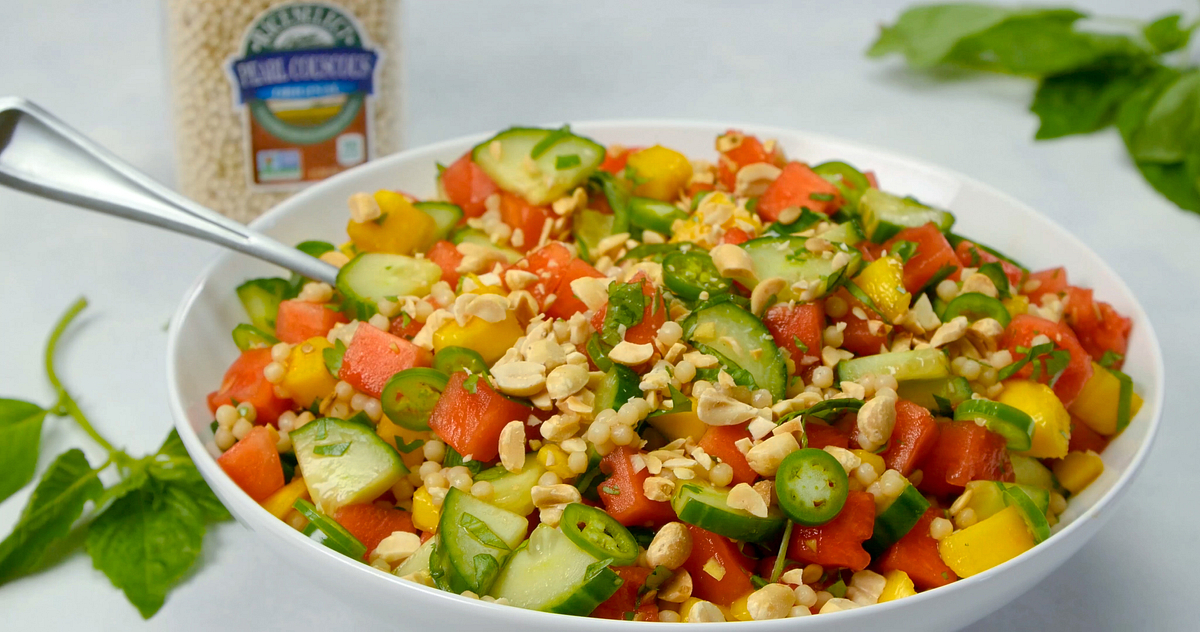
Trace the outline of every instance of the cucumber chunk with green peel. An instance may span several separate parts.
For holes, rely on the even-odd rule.
[[[379,300],[393,301],[400,296],[425,296],[434,284],[441,279],[442,269],[432,261],[402,255],[381,253],[362,253],[341,268],[337,277],[336,285],[344,300],[343,309],[354,318],[364,321],[377,312]]]
[[[573,221],[573,231],[581,258],[593,264],[596,259],[594,255],[597,251],[600,241],[612,234],[614,217],[613,215],[590,209],[583,209],[575,214]]]
[[[861,226],[857,221],[848,221],[836,225],[814,236],[827,240],[832,243],[838,243],[845,244],[849,246],[856,246],[866,240],[865,235]]]
[[[275,337],[250,324],[242,323],[235,327],[232,333],[232,337],[236,345],[240,351],[245,351],[253,349],[270,347],[279,342]]]
[[[329,515],[342,506],[373,501],[409,473],[399,453],[375,433],[374,428],[361,423],[333,418],[321,418],[290,433],[296,456],[311,497],[323,513]]]
[[[289,294],[292,285],[286,280],[281,278],[259,278],[247,281],[237,287],[236,293],[253,326],[270,335],[274,335],[279,305]]]
[[[901,494],[885,507],[877,512],[872,537],[864,543],[863,548],[874,557],[882,553],[905,535],[915,526],[930,504],[914,486],[908,484]]]
[[[867,375],[893,375],[899,383],[914,380],[932,380],[950,376],[950,363],[945,353],[933,348],[885,353],[853,359],[841,362],[837,365],[838,381],[857,381]]]
[[[462,228],[452,233],[451,240],[454,244],[469,243],[492,249],[501,254],[509,264],[513,264],[523,258],[522,254],[513,248],[498,245],[491,241],[487,234],[478,229],[472,228]]]
[[[615,593],[622,583],[622,579],[602,561],[584,551],[557,528],[541,524],[534,531],[526,543],[513,554],[489,592],[492,597],[506,599],[510,605],[539,611],[586,616],[597,606]]]
[[[438,536],[434,535],[427,540],[408,558],[393,570],[393,574],[399,577],[405,577],[423,571],[429,571],[430,565],[431,555],[437,544]]]
[[[844,244],[838,246],[845,257],[824,258],[822,254],[809,251],[805,245],[808,237],[765,237],[749,240],[741,245],[753,262],[754,278],[742,281],[752,290],[761,280],[778,277],[787,282],[787,287],[777,295],[779,301],[818,299],[836,288],[843,278],[854,275],[861,266],[862,257],[860,252]],[[808,288],[806,291],[794,289],[798,283]],[[839,266],[835,268],[834,259],[838,259]]]
[[[605,148],[592,140],[571,133],[568,128],[548,129],[513,127],[474,147],[471,158],[500,188],[520,195],[533,205],[544,205],[552,202],[585,182],[590,174],[599,166],[606,156]]]
[[[718,489],[702,481],[681,481],[671,501],[672,506],[681,521],[738,541],[756,542],[765,540],[779,533],[785,526],[786,518],[776,505],[771,506],[766,517],[755,516],[744,510],[731,507],[727,504],[728,489]]]
[[[897,393],[901,399],[906,399],[935,412],[945,413],[938,398],[942,399],[951,408],[971,398],[973,392],[967,379],[957,376],[927,380],[911,380],[900,383],[897,389]]]
[[[1059,486],[1052,471],[1035,458],[1016,454],[1009,454],[1013,470],[1015,483],[1030,487],[1041,488],[1047,490],[1057,490]]]
[[[490,482],[494,490],[490,503],[496,506],[522,516],[529,516],[535,508],[530,492],[546,469],[537,459],[536,453],[528,453],[521,472],[510,472],[502,466],[497,466],[481,472],[473,480]]]
[[[875,188],[870,188],[864,193],[859,201],[859,209],[867,237],[874,243],[883,243],[904,229],[919,227],[932,222],[943,232],[949,231],[954,222],[954,216],[947,211],[930,207],[910,198],[904,198],[881,191]]]
[[[469,590],[483,595],[492,585],[512,551],[523,541],[528,529],[528,521],[524,517],[481,500],[452,487],[445,496],[438,528],[439,542],[438,551],[443,562],[443,580],[453,592],[460,593]]]
[[[608,409],[616,410],[632,398],[641,395],[641,391],[639,387],[640,381],[638,374],[628,367],[614,363],[607,371],[595,393],[593,409],[597,412]]]
[[[683,335],[692,344],[718,353],[726,360],[748,374],[753,380],[755,388],[767,389],[775,400],[783,399],[787,381],[787,370],[785,361],[770,332],[756,316],[729,301],[698,309],[682,323]]]
[[[436,228],[434,240],[445,240],[455,229],[464,216],[463,210],[459,206],[447,202],[427,201],[414,203],[413,206],[427,215],[434,221]]]

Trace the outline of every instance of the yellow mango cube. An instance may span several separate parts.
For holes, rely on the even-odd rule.
[[[753,617],[749,613],[747,604],[749,595],[744,595],[730,604],[729,611],[733,618],[738,621],[752,621]]]
[[[632,153],[627,160],[627,165],[632,168],[641,182],[634,188],[635,195],[671,202],[675,200],[691,178],[693,172],[691,164],[687,157],[678,152],[658,145]]]
[[[277,518],[282,519],[291,511],[296,501],[302,498],[309,500],[309,491],[302,477],[297,475],[286,485],[277,491],[260,504],[261,506]]]
[[[1080,492],[1098,478],[1103,471],[1104,465],[1100,456],[1093,451],[1089,450],[1085,452],[1077,451],[1069,452],[1063,459],[1054,463],[1052,469],[1060,484],[1073,494]]]
[[[537,462],[547,470],[557,475],[562,479],[567,479],[572,478],[576,475],[570,468],[568,464],[568,455],[563,449],[556,445],[552,444],[548,444],[540,448],[537,454]]]
[[[985,571],[1016,557],[1034,546],[1035,542],[1018,509],[1014,506],[1010,506],[990,517],[971,526],[948,535],[938,542],[939,556],[959,577],[968,577]]]
[[[435,505],[431,495],[423,485],[416,490],[413,496],[412,518],[414,526],[423,531],[430,532],[436,532],[440,518],[441,507]]]
[[[885,256],[876,260],[863,269],[854,279],[854,283],[869,297],[888,323],[894,323],[908,311],[912,296],[906,291],[903,280],[904,265],[897,256]]]
[[[1029,305],[1029,300],[1026,295],[1015,294],[1009,298],[1001,300],[1011,317],[1016,317],[1016,316],[1027,313]]]
[[[668,413],[647,418],[647,423],[660,432],[668,442],[683,438],[689,438],[696,442],[700,440],[708,429],[708,425],[699,419],[696,413],[698,405],[695,399],[691,399],[691,412]]]
[[[1070,415],[1050,386],[1027,380],[1009,381],[997,400],[1001,403],[1012,406],[1030,415],[1036,424],[1031,449],[1020,454],[1037,458],[1061,458],[1067,455],[1070,436],[1071,422]]]
[[[472,318],[465,326],[461,326],[455,321],[447,322],[433,334],[433,344],[435,352],[447,347],[454,346],[464,347],[476,351],[489,366],[496,362],[525,333],[514,314],[510,311],[505,320],[493,324],[480,318]]]
[[[879,455],[866,450],[856,449],[851,451],[864,463],[870,463],[874,468],[877,475],[882,475],[887,468],[883,457]]]
[[[1093,375],[1086,383],[1070,407],[1070,412],[1098,433],[1107,436],[1115,434],[1117,429],[1117,420],[1119,404],[1120,381],[1112,372],[1093,361]],[[1143,403],[1142,399],[1137,393],[1133,393],[1131,399],[1131,417],[1136,415]]]
[[[283,380],[280,384],[301,407],[308,408],[317,399],[325,399],[332,394],[338,380],[329,373],[324,360],[323,350],[333,346],[326,338],[317,336],[309,339],[293,347],[286,360],[286,370]]]
[[[383,440],[391,445],[398,447],[402,442],[407,445],[417,441],[427,441],[434,437],[431,431],[420,431],[409,429],[394,423],[386,416],[382,416],[376,427],[376,432]],[[418,447],[408,452],[400,452],[401,459],[410,470],[414,470],[420,467],[421,463],[425,460],[422,448]]]
[[[899,570],[892,570],[884,573],[885,583],[883,590],[880,595],[877,603],[882,603],[916,595],[915,587],[913,582],[906,572]]]
[[[416,208],[403,196],[393,191],[381,189],[375,192],[374,197],[383,214],[379,219],[365,222],[356,222],[352,220],[348,223],[347,232],[356,248],[364,252],[377,252],[408,255],[418,252],[422,252],[432,245],[436,231],[436,224],[430,216]]]

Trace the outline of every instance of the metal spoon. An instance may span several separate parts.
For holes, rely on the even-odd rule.
[[[200,205],[165,187],[70,127],[37,105],[19,97],[0,97],[0,184],[49,199],[156,226],[202,239],[284,267],[307,277],[334,284],[338,268],[277,241]]]

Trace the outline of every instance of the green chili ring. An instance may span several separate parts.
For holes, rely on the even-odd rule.
[[[791,520],[803,526],[819,526],[832,520],[840,513],[848,497],[849,483],[847,475],[841,464],[828,452],[815,448],[803,448],[789,454],[780,465],[776,475],[775,484],[780,507]]]
[[[960,315],[971,317],[988,317],[997,320],[1002,326],[1007,327],[1012,317],[1002,302],[983,294],[973,292],[958,296],[949,302],[945,307],[941,317],[944,323]]]
[[[598,559],[613,558],[612,566],[623,566],[635,564],[639,553],[639,545],[627,528],[603,511],[580,503],[571,503],[564,509],[560,523],[560,529],[569,539],[582,549]]]
[[[433,368],[447,375],[459,371],[465,371],[471,374],[486,374],[488,370],[487,364],[479,353],[469,348],[454,346],[448,346],[436,352],[433,361]]]
[[[1033,418],[1027,413],[1007,404],[984,399],[969,399],[959,404],[953,416],[956,421],[984,421],[987,429],[1004,437],[1007,442],[1007,449],[1014,451],[1025,451],[1031,448],[1035,425]]]
[[[411,430],[429,430],[428,420],[437,402],[448,383],[448,375],[435,369],[418,367],[407,369],[397,373],[389,379],[382,392],[381,402],[384,414],[393,422]]]
[[[686,300],[699,300],[702,293],[707,292],[709,297],[730,292],[732,285],[730,279],[722,277],[712,260],[706,253],[692,251],[687,253],[679,252],[670,254],[663,260],[663,273],[664,283],[671,292]]]

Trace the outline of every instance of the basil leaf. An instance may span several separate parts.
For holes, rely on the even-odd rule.
[[[19,400],[0,398],[0,465],[0,503],[31,481],[35,473],[39,452],[41,431],[47,411],[32,403]]]
[[[473,556],[473,570],[475,586],[482,587],[489,587],[494,581],[499,571],[499,564],[496,558],[490,554],[483,553]]]
[[[1142,33],[1150,45],[1159,53],[1171,52],[1186,47],[1197,24],[1184,28],[1180,27],[1182,16],[1177,13],[1165,16],[1154,21],[1144,27]]]
[[[608,567],[615,561],[614,558],[608,557],[590,564],[585,570],[584,579],[584,583],[589,582],[601,573],[604,569]]]
[[[1193,140],[1193,133],[1200,118],[1200,70],[1193,70],[1179,76],[1157,96],[1138,128],[1132,135],[1129,144],[1130,155],[1138,162],[1171,163],[1184,161]]]
[[[1190,170],[1187,165],[1181,163],[1163,164],[1137,161],[1136,165],[1145,180],[1158,192],[1176,205],[1185,210],[1200,213],[1200,194],[1196,189],[1197,180],[1194,169]]]
[[[869,56],[878,57],[893,53],[903,54],[910,66],[921,68],[932,67],[942,62],[960,40],[973,34],[983,32],[1021,11],[1012,8],[978,4],[957,4],[953,5],[929,5],[912,7],[904,12],[893,26],[882,28],[879,38],[868,51]]]
[[[68,536],[72,526],[80,516],[87,501],[98,499],[104,490],[96,471],[92,469],[82,451],[74,448],[60,455],[44,473],[12,531],[0,544],[0,585],[36,568],[43,557],[54,544]]]
[[[350,442],[340,442],[342,443],[317,445],[313,450],[314,454],[322,456],[337,457],[341,457],[350,447]]]
[[[422,447],[425,443],[425,440],[421,439],[416,439],[409,443],[404,441],[398,434],[395,438],[397,450],[402,453],[407,454],[412,452],[417,449]]]
[[[484,464],[477,460],[464,461],[464,457],[452,447],[448,445],[445,448],[445,454],[443,460],[443,466],[447,468],[461,465],[467,468],[473,477],[482,470]]]
[[[493,548],[510,552],[511,548],[507,543],[494,533],[486,523],[472,514],[468,513],[463,513],[459,521],[459,526],[463,528],[471,538],[484,545]]]
[[[965,38],[957,44],[947,58],[947,62],[973,69],[1031,76],[1046,76],[1095,66],[1108,59],[1135,59],[1148,56],[1149,52],[1127,36],[1079,31],[1074,29],[1074,23],[1086,16],[1071,9],[1051,9],[1016,15],[985,31]]]
[[[1040,125],[1034,137],[1039,140],[1051,139],[1070,135],[1091,133],[1112,124],[1123,101],[1136,90],[1153,70],[1141,67],[1124,67],[1081,70],[1047,77],[1040,82],[1030,110],[1040,118]]]
[[[187,572],[199,556],[205,530],[205,517],[202,508],[182,490],[169,485],[159,489],[150,484],[126,495],[115,502],[90,525],[86,547],[95,567],[104,573],[116,587],[121,589],[145,619],[150,618],[161,608],[169,591]]]
[[[645,313],[646,298],[643,291],[641,282],[631,283],[625,283],[613,282],[608,288],[609,297],[607,310],[600,333],[600,338],[610,345],[614,346],[620,343],[623,339],[620,329],[621,324],[627,329],[641,323]]]
[[[339,339],[335,343],[334,347],[326,348],[322,351],[322,356],[326,367],[329,373],[335,378],[339,377],[341,366],[347,347],[343,341]]]
[[[1011,297],[1011,291],[1008,278],[1002,266],[999,262],[992,262],[979,266],[977,272],[986,276],[992,281],[997,290],[1000,299],[1006,299]]]

